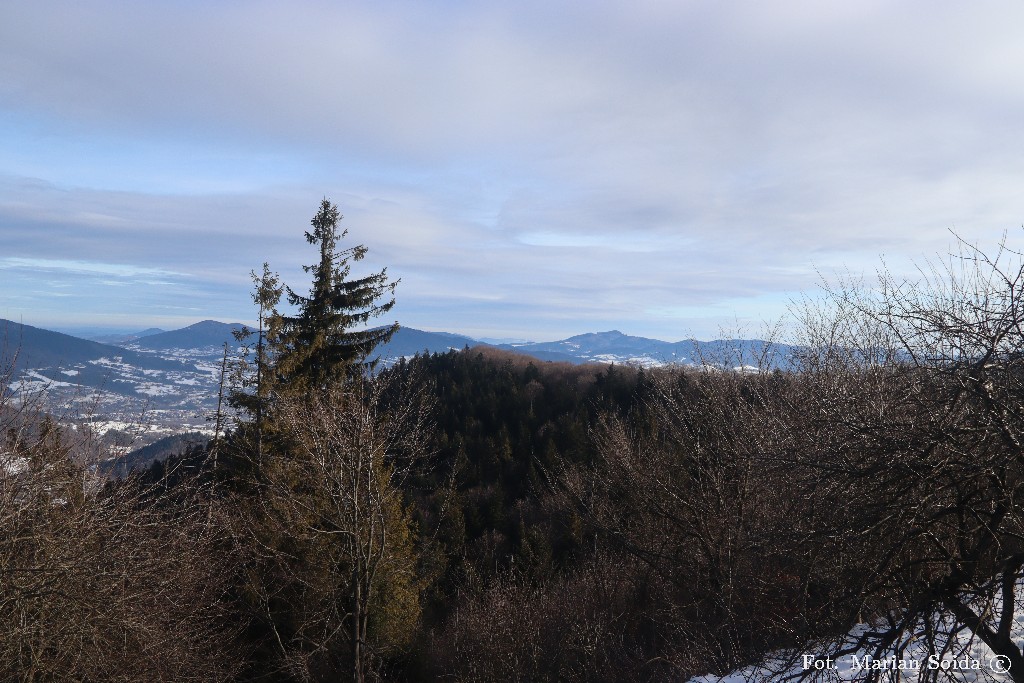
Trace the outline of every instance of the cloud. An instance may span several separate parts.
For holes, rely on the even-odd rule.
[[[69,260],[9,257],[0,259],[0,270],[29,270],[35,272],[43,272],[68,273],[74,275],[92,275],[113,276],[127,280],[148,282],[152,280],[141,278],[168,277],[181,277],[182,274],[160,269],[144,268],[132,265]]]
[[[705,316],[710,331],[731,310],[746,316],[778,314],[787,295],[815,286],[820,271],[873,269],[883,252],[894,267],[911,272],[911,261],[948,249],[951,228],[989,245],[1023,216],[1024,139],[1018,133],[1024,114],[1024,47],[1016,33],[1024,8],[1008,1],[966,5],[923,3],[588,3],[390,3],[385,6],[268,2],[156,4],[103,0],[94,3],[12,2],[0,9],[0,143],[10,154],[0,167],[0,252],[8,258],[112,263],[184,274],[182,278],[153,277],[163,290],[240,317],[246,307],[247,272],[267,259],[291,282],[302,283],[301,264],[311,259],[301,235],[320,197],[328,195],[340,205],[352,238],[372,248],[366,264],[402,278],[397,312],[411,325],[534,337],[537,325],[557,335],[634,323],[633,332],[673,337]]]

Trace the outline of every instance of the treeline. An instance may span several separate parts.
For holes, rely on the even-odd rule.
[[[109,523],[137,543],[137,554],[117,560],[124,576],[97,568],[94,583],[71,592],[80,612],[111,608],[109,593],[124,579],[133,586],[118,604],[136,604],[167,630],[151,654],[145,638],[159,636],[143,620],[116,625],[128,638],[114,651],[106,638],[80,653],[81,670],[56,657],[54,639],[73,653],[83,642],[48,634],[38,658],[56,671],[80,671],[83,679],[173,672],[175,679],[264,681],[327,680],[350,677],[354,656],[348,625],[360,551],[336,542],[335,534],[358,529],[368,537],[374,530],[351,516],[354,495],[382,496],[374,511],[391,537],[367,586],[373,593],[365,606],[364,677],[391,680],[673,680],[720,664],[707,647],[725,634],[701,612],[684,619],[681,606],[708,597],[709,585],[687,574],[677,586],[637,548],[687,543],[684,537],[662,538],[663,525],[648,525],[630,487],[613,493],[609,465],[618,454],[604,441],[612,414],[630,422],[629,434],[658,441],[665,433],[656,407],[661,390],[677,391],[726,376],[534,362],[502,352],[468,350],[414,358],[386,371],[359,397],[332,395],[324,402],[288,407],[276,418],[320,448],[341,450],[320,460],[279,436],[265,436],[271,456],[255,461],[253,424],[159,463],[139,477],[77,489],[76,503],[118,515]],[[328,478],[353,467],[348,457],[361,449],[333,430],[377,421],[390,438],[406,429],[390,418],[410,406],[430,406],[427,429],[414,429],[406,449],[426,452],[402,477],[363,488]],[[83,558],[120,547],[101,526],[85,534],[82,527],[64,524],[55,530],[48,520],[45,536],[70,557],[37,576],[54,581],[75,567],[84,573],[95,570]],[[67,468],[61,481],[90,481],[88,470],[75,466],[53,430],[10,451],[31,460],[43,455]],[[21,485],[52,490],[56,470],[39,464]],[[69,511],[62,498],[45,498],[43,519]],[[780,641],[769,633],[743,652],[747,658]],[[628,539],[600,513],[603,509],[631,528]],[[28,651],[37,646],[31,633],[8,632],[25,638]],[[377,477],[392,477],[398,464],[378,469]],[[153,660],[152,669],[131,662]],[[158,540],[168,533],[178,544]]]
[[[382,583],[379,589],[413,596],[402,605],[378,605],[367,626],[372,675],[391,680],[501,680],[550,674],[558,678],[562,665],[538,660],[525,669],[509,668],[504,654],[488,648],[536,648],[544,643],[492,620],[510,616],[482,604],[507,590],[525,594],[569,581],[579,584],[560,606],[516,600],[510,606],[538,611],[523,622],[537,627],[542,613],[578,620],[576,601],[597,557],[597,531],[584,517],[584,513],[553,482],[570,463],[591,467],[599,456],[592,433],[599,416],[609,410],[639,412],[651,375],[640,369],[545,363],[494,350],[464,350],[405,359],[379,375],[372,405],[384,415],[409,407],[411,386],[425,389],[415,400],[429,407],[429,429],[417,433],[416,447],[427,453],[403,477],[400,500],[407,517],[391,532],[408,530],[410,544],[390,548],[391,560],[404,562],[413,579]],[[301,554],[326,552],[314,539],[306,549],[296,545],[302,528],[293,521],[274,530],[288,539],[288,560],[301,563],[275,575],[276,587],[242,585],[234,590],[243,601],[231,607],[236,623],[246,623],[236,647],[253,654],[242,680],[294,680],[271,641],[295,637],[299,619],[308,618],[309,586],[286,598],[284,584],[308,570],[329,573],[316,558],[297,558]],[[179,491],[221,486],[220,514],[249,517],[253,491],[232,492],[233,467],[248,468],[251,463],[251,433],[231,433],[220,444],[191,449],[154,466],[141,479],[157,501],[182,501]],[[351,667],[349,647],[342,629],[322,652],[335,662],[322,670],[323,681]],[[576,653],[579,680],[596,680],[599,660]],[[638,651],[619,668],[607,670],[605,680],[621,680],[625,670],[634,670],[643,653]],[[343,603],[351,586],[347,576],[337,576],[336,600]],[[219,447],[220,475],[213,479],[211,449]],[[269,578],[248,573],[236,581],[267,583]],[[247,601],[255,594],[267,600],[262,613]],[[248,519],[227,526],[267,525],[267,520]],[[277,551],[234,548],[233,552],[273,554]],[[232,543],[244,545],[252,541],[238,534]],[[625,621],[620,637],[633,640]],[[310,493],[286,487],[287,495]],[[269,558],[250,559],[253,568]],[[263,491],[260,498],[274,498],[273,492]],[[278,592],[276,608],[269,595]],[[486,632],[497,625],[502,632]]]
[[[444,557],[446,585],[455,585],[456,574],[488,583],[499,573],[510,570],[541,580],[574,561],[586,542],[580,516],[571,509],[555,509],[551,504],[552,480],[567,463],[593,463],[598,456],[592,433],[598,416],[606,410],[634,411],[649,388],[643,369],[546,363],[491,349],[469,349],[459,352],[419,356],[406,363],[405,359],[384,374],[418,376],[431,388],[435,418],[430,469],[411,480],[409,494],[416,503],[419,525],[425,529],[437,529],[433,536]],[[446,603],[454,596],[442,595]]]

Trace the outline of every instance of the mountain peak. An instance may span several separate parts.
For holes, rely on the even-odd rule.
[[[196,348],[221,347],[227,342],[232,348],[237,344],[231,332],[244,326],[240,323],[225,323],[213,320],[204,320],[186,327],[162,333],[144,336],[134,341],[135,345],[141,348],[155,350],[163,350],[175,348]]]
[[[241,327],[242,323],[225,323],[211,319],[207,319],[181,329],[199,329],[217,327],[217,328],[228,327]]]
[[[570,337],[564,341],[593,340],[617,340],[627,338],[628,336],[618,330],[610,330],[610,331],[586,333],[581,334]]]

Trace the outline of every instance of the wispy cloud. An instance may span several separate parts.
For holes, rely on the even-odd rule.
[[[0,269],[23,269],[37,272],[46,271],[66,273],[76,275],[93,275],[114,276],[122,278],[136,280],[142,278],[147,282],[151,282],[150,278],[157,277],[187,277],[183,274],[160,269],[138,267],[133,265],[70,260],[31,258],[8,257],[0,259]]]

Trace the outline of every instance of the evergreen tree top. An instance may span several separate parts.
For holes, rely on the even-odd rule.
[[[351,280],[351,263],[364,259],[367,249],[363,244],[339,250],[339,242],[347,236],[347,230],[339,233],[338,224],[342,217],[336,205],[325,198],[311,222],[312,229],[305,232],[306,241],[319,247],[319,261],[303,268],[313,278],[308,296],[299,295],[291,287],[286,288],[288,302],[299,309],[294,316],[278,315],[275,340],[277,381],[284,391],[300,391],[326,386],[372,369],[378,360],[367,360],[377,345],[387,342],[398,328],[397,322],[385,327],[364,329],[370,321],[389,312],[396,302],[393,295],[398,282],[389,280],[385,269]]]

